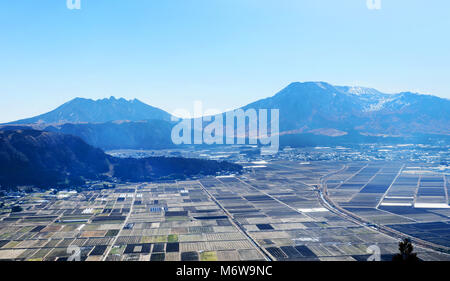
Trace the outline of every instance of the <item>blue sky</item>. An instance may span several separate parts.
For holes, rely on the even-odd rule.
[[[0,123],[44,113],[75,97],[100,98],[112,96],[137,99],[169,111],[179,108],[193,109],[193,100],[202,100],[205,107],[223,110],[237,107],[274,94],[292,81],[324,81],[340,85],[355,85],[373,87],[386,92],[415,91],[450,98],[450,35],[450,2],[442,0],[381,0],[382,10],[368,10],[365,0],[122,0],[81,0],[81,10],[67,10],[65,0],[17,0],[0,2]]]

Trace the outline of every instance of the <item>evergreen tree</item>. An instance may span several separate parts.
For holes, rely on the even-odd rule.
[[[401,252],[395,255],[394,254],[393,261],[401,261],[410,262],[419,261],[419,258],[418,258],[416,253],[413,253],[414,248],[409,238],[404,238],[403,241],[399,242],[399,252]]]

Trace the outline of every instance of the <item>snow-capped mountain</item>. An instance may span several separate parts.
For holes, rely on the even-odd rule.
[[[395,94],[387,94],[371,88],[340,86],[334,86],[325,82],[309,82],[301,83],[297,82],[291,84],[272,97],[260,100],[243,107],[246,108],[280,108],[280,129],[285,132],[304,133],[319,129],[323,131],[331,129],[346,133],[355,131],[363,133],[390,135],[408,135],[416,133],[450,135],[450,100],[428,95],[406,92]]]

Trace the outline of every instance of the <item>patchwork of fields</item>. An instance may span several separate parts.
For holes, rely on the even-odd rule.
[[[424,165],[396,163],[368,163],[348,165],[344,171],[330,178],[327,182],[328,193],[331,199],[345,209],[370,222],[387,226],[398,231],[435,244],[450,248],[450,216],[448,175],[441,174],[431,165]]]
[[[33,193],[21,199],[22,212],[0,215],[0,260],[71,260],[79,249],[79,259],[89,261],[112,260],[172,261],[297,260],[366,260],[372,253],[367,249],[374,244],[380,248],[382,259],[389,260],[398,250],[398,240],[379,232],[371,227],[353,222],[325,208],[318,197],[318,187],[323,177],[330,174],[326,182],[331,198],[341,206],[368,220],[391,226],[399,231],[444,244],[449,243],[449,208],[430,209],[413,207],[430,206],[421,204],[448,204],[447,179],[437,174],[422,171],[404,164],[368,163],[304,163],[288,161],[275,161],[249,168],[242,176],[209,177],[198,180],[174,182],[118,185],[115,189],[92,190],[56,196],[49,192]],[[449,260],[450,256],[416,247],[419,257],[426,260]]]

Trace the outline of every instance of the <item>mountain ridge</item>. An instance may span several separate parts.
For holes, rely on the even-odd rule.
[[[160,109],[144,103],[137,99],[129,100],[122,98],[117,99],[112,96],[109,98],[99,99],[95,100],[77,97],[65,103],[51,111],[34,117],[23,119],[7,123],[8,124],[53,124],[76,123],[102,123],[123,120],[133,121],[152,120],[152,119],[170,121],[172,115]]]
[[[91,146],[78,137],[70,135],[29,129],[16,129],[14,130],[0,130],[0,189],[31,185],[44,188],[82,186],[88,181],[109,181],[114,180],[137,182],[160,180],[184,179],[188,177],[203,175],[217,175],[217,173],[240,173],[243,167],[228,162],[199,159],[158,157],[151,157],[139,159],[126,159],[118,158],[105,154],[101,149]]]
[[[356,130],[369,133],[386,133],[394,135],[402,134],[407,135],[411,132],[429,134],[450,134],[450,100],[430,95],[425,95],[408,92],[403,92],[396,94],[385,94],[370,88],[371,94],[356,95],[348,91],[352,89],[347,86],[334,86],[325,82],[293,82],[270,98],[260,99],[241,108],[246,109],[251,108],[260,109],[264,108],[268,109],[275,108],[280,109],[280,132],[298,130],[303,128],[310,129],[334,129],[342,131]],[[416,128],[409,128],[411,124],[415,124]],[[399,128],[392,128],[393,124]]]
[[[450,134],[450,100],[431,95],[408,92],[403,92],[395,94],[386,94],[372,88],[349,86],[335,86],[328,83],[320,82],[293,82],[272,96],[245,105],[240,109],[280,109],[280,140],[283,145],[283,139],[298,140],[299,145],[305,142],[300,141],[302,137],[308,140],[308,145],[314,145],[314,138],[323,143],[325,141],[350,143],[369,142],[388,138],[405,138],[419,140],[429,138],[423,136],[445,136],[445,140]],[[39,128],[49,131],[75,135],[80,137],[90,144],[103,149],[147,149],[170,148],[174,146],[171,140],[171,129],[175,123],[168,120],[170,114],[166,113],[158,118],[146,120],[125,120],[125,118],[118,118],[104,122],[41,124]],[[99,103],[114,104],[143,104],[138,100],[127,101],[123,99],[110,98],[95,101]],[[295,145],[294,141],[289,141],[289,145]],[[156,117],[149,112],[146,116]],[[144,104],[147,110],[153,108]],[[30,121],[40,120],[38,116]],[[69,115],[74,112],[66,111]],[[30,126],[37,126],[35,122]],[[79,98],[74,100],[85,101]]]

